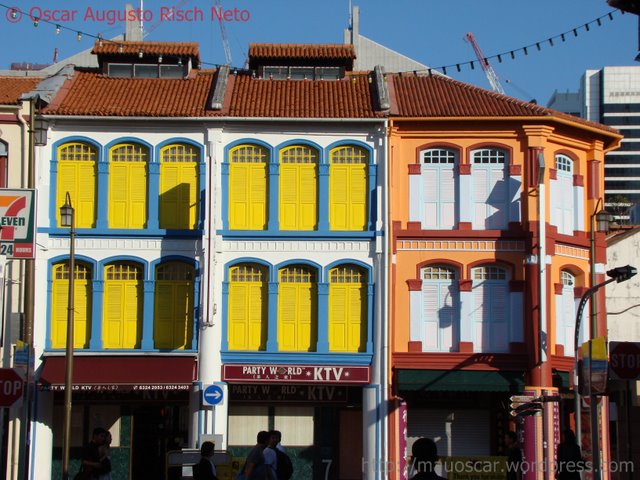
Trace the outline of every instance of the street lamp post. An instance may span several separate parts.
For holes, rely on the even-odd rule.
[[[590,287],[583,295],[579,304],[576,316],[574,343],[575,360],[574,365],[574,389],[578,384],[578,363],[579,331],[583,312],[587,302],[599,289],[606,285],[615,281],[618,283],[625,281],[637,274],[637,269],[628,265],[627,266],[615,268],[606,272],[610,279]],[[590,419],[591,431],[592,467],[593,468],[594,480],[600,480],[601,478],[599,437],[598,432],[599,429],[596,398],[592,386],[592,378],[589,378]],[[576,390],[576,425],[579,425],[578,420],[580,400],[580,396]],[[591,341],[595,336],[596,330],[592,328],[590,336]],[[590,362],[589,376],[591,377],[591,372],[592,358]]]
[[[65,381],[64,402],[63,449],[62,464],[62,480],[68,480],[69,473],[72,400],[72,387],[74,340],[74,291],[75,269],[75,251],[74,247],[75,239],[75,212],[72,206],[69,192],[67,192],[64,206],[60,207],[61,226],[70,228],[69,232],[70,254],[69,252],[68,287],[67,324],[66,343]]]

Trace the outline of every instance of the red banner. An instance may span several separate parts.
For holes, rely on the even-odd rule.
[[[370,384],[370,366],[329,366],[263,365],[223,365],[222,381],[233,382],[282,383],[321,384]]]

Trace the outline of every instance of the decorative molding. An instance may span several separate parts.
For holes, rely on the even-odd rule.
[[[563,244],[556,243],[555,248],[555,255],[560,256],[583,260],[589,260],[590,253],[589,249],[571,246]]]
[[[331,252],[370,252],[371,248],[371,241],[365,241],[292,241],[246,240],[230,241],[226,240],[221,243],[222,251],[229,252]]]
[[[484,353],[465,353],[461,352],[443,353],[411,352],[397,352],[392,354],[392,364],[393,368],[416,368],[444,370],[500,371],[498,370],[519,371],[528,370],[528,358],[526,354],[522,354],[504,353],[500,354]]]
[[[525,252],[525,241],[519,240],[448,240],[397,240],[396,244],[398,251],[439,251],[446,250],[450,251],[491,252]]]
[[[193,256],[201,251],[201,243],[200,239],[169,240],[165,239],[107,238],[81,238],[76,237],[75,244],[77,252],[86,250],[113,250],[109,254],[114,255],[113,249],[119,252],[142,251],[140,252],[153,251],[162,251],[164,255],[181,253],[187,256]],[[50,237],[48,241],[48,246],[49,250],[69,250],[69,239],[61,237],[59,238]]]

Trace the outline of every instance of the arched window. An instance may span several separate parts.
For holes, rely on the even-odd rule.
[[[154,323],[154,347],[161,349],[190,349],[193,335],[194,301],[194,267],[183,262],[170,262],[159,265],[156,269]]]
[[[367,281],[366,274],[362,269],[352,266],[340,266],[329,271],[329,350],[343,352],[366,352],[367,322]]]
[[[558,154],[555,158],[555,166],[557,173],[557,178],[555,184],[556,192],[554,204],[550,207],[555,210],[554,214],[558,229],[558,233],[572,235],[574,231],[574,199],[573,170],[573,161],[565,155]],[[551,188],[555,188],[553,184]]]
[[[573,356],[575,343],[575,319],[576,315],[575,308],[576,303],[574,290],[575,286],[575,276],[565,269],[560,272],[560,277],[562,288],[562,292],[556,304],[558,310],[556,314],[557,343],[563,345],[565,356]]]
[[[304,266],[291,266],[279,270],[278,319],[278,346],[280,351],[315,351],[317,340],[317,296],[316,273],[311,269]]]
[[[80,228],[95,228],[96,214],[96,184],[98,152],[94,146],[84,142],[68,142],[59,146],[57,150],[58,167],[56,193],[56,207],[57,223],[60,227],[59,207],[65,204],[67,191],[70,196],[75,216],[75,227]]]
[[[505,352],[509,350],[510,337],[509,330],[510,315],[509,288],[509,276],[506,269],[495,265],[487,265],[471,269],[474,305],[473,309],[474,331],[474,350],[481,352],[490,353]]]
[[[442,148],[433,148],[421,152],[421,170],[424,205],[422,223],[423,229],[451,229],[455,228],[457,221],[456,205],[457,183],[456,164],[458,163],[457,154],[454,150]]]
[[[366,229],[368,220],[367,209],[368,184],[367,179],[367,172],[369,157],[367,150],[357,146],[342,146],[330,150],[329,201],[329,221],[331,230],[350,230],[361,231]]]
[[[257,265],[245,264],[229,268],[228,328],[228,350],[244,350],[255,351],[266,350],[267,332],[267,272],[265,268]]]
[[[159,227],[165,229],[196,229],[198,224],[199,189],[198,187],[200,152],[194,145],[178,143],[163,147],[160,151],[160,178]]]
[[[317,188],[318,152],[313,148],[302,145],[288,147],[282,150],[280,157],[279,218],[281,230],[314,230],[317,225]]]
[[[459,342],[460,318],[460,300],[457,271],[450,267],[442,265],[427,266],[421,270],[423,310],[421,319],[420,334],[424,351],[452,352],[457,350]]]
[[[265,230],[267,225],[268,183],[268,174],[269,154],[266,148],[256,145],[239,145],[229,150],[229,228],[233,230]]]
[[[147,184],[149,152],[147,147],[139,144],[131,143],[123,143],[110,148],[109,187],[109,228],[145,228],[147,219]]]
[[[142,333],[143,299],[143,272],[140,266],[128,263],[115,263],[105,267],[103,322],[103,344],[105,349],[131,349],[139,347]]]
[[[471,156],[472,162],[473,200],[473,229],[506,229],[508,222],[508,193],[507,170],[508,160],[506,151],[493,148],[483,148],[472,152]]]
[[[73,312],[74,316],[74,348],[88,348],[89,344],[91,325],[92,281],[91,268],[86,264],[79,262],[75,263]],[[52,277],[51,344],[51,348],[65,348],[67,326],[69,283],[69,262],[64,262],[53,265]]]

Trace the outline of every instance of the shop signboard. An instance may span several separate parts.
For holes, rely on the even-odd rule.
[[[4,255],[8,258],[21,259],[35,259],[35,190],[25,189],[0,189],[0,255]]]
[[[321,365],[247,365],[225,364],[223,368],[223,381],[229,382],[260,383],[284,383],[319,384],[370,384],[370,367],[366,366]]]

